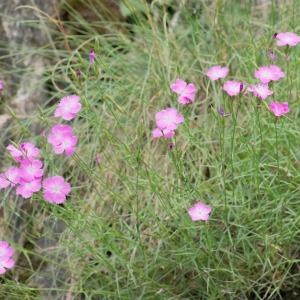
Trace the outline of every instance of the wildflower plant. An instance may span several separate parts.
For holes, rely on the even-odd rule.
[[[47,65],[38,89],[45,89],[48,100],[38,106],[36,112],[24,115],[14,112],[14,106],[4,102],[3,109],[11,118],[10,126],[4,133],[0,182],[1,193],[0,250],[1,296],[8,298],[78,299],[84,297],[94,299],[257,299],[278,299],[291,297],[298,292],[299,262],[299,179],[300,141],[298,133],[299,67],[296,38],[298,34],[297,25],[290,16],[292,7],[296,21],[300,16],[294,5],[268,10],[265,24],[261,22],[264,12],[251,3],[245,5],[228,1],[202,1],[200,5],[192,0],[193,10],[183,1],[144,1],[141,7],[129,0],[122,2],[121,11],[135,24],[126,24],[123,20],[88,22],[67,0],[65,6],[76,21],[65,22],[57,16],[49,18],[58,28],[49,44],[38,51],[48,59],[52,52],[53,68]],[[110,9],[102,9],[100,1],[86,3],[99,18],[102,11],[115,15]],[[1,95],[8,92],[3,77]],[[99,34],[98,29],[110,31]],[[269,28],[278,28],[276,34]]]

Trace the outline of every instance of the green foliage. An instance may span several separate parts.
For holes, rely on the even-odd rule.
[[[49,99],[37,112],[39,117],[34,120],[18,120],[13,126],[19,129],[21,135],[34,122],[42,122],[47,134],[53,125],[61,122],[53,116],[56,100],[74,92],[80,96],[83,109],[75,119],[70,122],[80,141],[76,152],[71,158],[55,155],[44,138],[26,134],[26,138],[35,141],[43,151],[43,159],[47,177],[58,173],[71,183],[72,192],[65,203],[59,206],[45,202],[41,192],[26,201],[30,208],[22,206],[23,200],[8,200],[8,194],[2,197],[5,220],[2,226],[2,239],[11,240],[18,232],[23,242],[12,244],[19,256],[19,263],[1,279],[0,293],[7,299],[117,299],[287,299],[294,293],[300,293],[299,266],[300,235],[299,190],[300,178],[298,172],[300,156],[299,146],[299,66],[298,45],[292,49],[290,62],[286,64],[284,50],[272,44],[271,38],[274,32],[292,31],[299,34],[297,1],[272,2],[259,7],[252,1],[194,1],[193,5],[185,1],[126,1],[122,4],[133,23],[107,21],[106,26],[110,31],[99,35],[96,27],[83,19],[69,6],[69,12],[81,25],[79,30],[74,20],[62,24],[70,32],[67,36],[72,54],[64,50],[63,36],[60,31],[48,32],[52,39],[37,53],[42,56],[50,56],[54,64],[45,72],[44,83],[50,84]],[[242,81],[249,85],[255,83],[253,73],[260,66],[270,64],[266,52],[271,47],[279,58],[277,63],[286,74],[285,78],[273,84],[274,94],[264,102],[253,98],[250,94],[237,98],[230,97],[221,90],[218,82],[211,81],[204,73],[214,65],[229,66],[230,72],[226,79]],[[152,131],[155,127],[155,112],[170,106],[175,107],[186,117],[172,140],[175,150],[171,152],[165,139],[152,139]],[[185,106],[178,104],[176,95],[168,87],[177,77],[196,84],[198,90],[195,102]],[[213,207],[209,222],[192,222],[186,211],[199,200]],[[269,101],[289,102],[290,113],[277,119],[269,110]],[[224,119],[215,111],[222,106],[233,116]],[[94,49],[96,54],[95,65],[89,65],[88,54],[90,49]],[[81,70],[83,77],[79,80],[74,73]],[[21,229],[17,226],[20,220],[27,224]],[[100,164],[95,161],[95,156],[100,156]]]

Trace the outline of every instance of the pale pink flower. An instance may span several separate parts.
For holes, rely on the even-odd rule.
[[[56,176],[49,178],[45,179],[43,183],[44,191],[43,193],[44,195],[45,200],[49,202],[53,202],[59,204],[63,203],[66,199],[66,197],[71,191],[71,189],[70,184],[64,181],[63,177],[56,175]]]
[[[30,181],[34,180],[39,179],[43,176],[43,170],[41,169],[43,165],[41,160],[34,160],[30,162],[30,161],[25,160],[21,163],[19,171],[20,177],[24,179],[26,181]]]
[[[209,77],[214,81],[219,79],[220,78],[224,78],[226,77],[228,72],[229,72],[229,68],[227,67],[223,67],[223,68],[220,66],[214,66],[214,67],[206,72],[206,75]]]
[[[277,45],[279,46],[283,46],[287,45],[292,46],[296,46],[300,41],[300,36],[297,35],[291,32],[286,32],[284,33],[278,33],[276,37],[278,39],[277,41]]]
[[[58,107],[55,111],[54,116],[57,117],[61,116],[64,120],[69,120],[73,119],[80,110],[81,110],[82,106],[80,102],[80,97],[76,95],[72,95],[64,97],[59,101]]]
[[[266,66],[260,67],[259,68],[254,74],[254,77],[259,79],[262,83],[268,83],[273,80],[274,81],[276,81],[280,79],[281,78],[285,77],[285,75],[278,66],[274,65],[269,66],[271,67]]]
[[[260,83],[257,86],[253,85],[249,86],[246,91],[245,94],[249,91],[250,92],[252,92],[255,98],[258,97],[262,99],[263,100],[267,99],[266,98],[274,93],[275,92],[268,89],[268,84]]]
[[[15,161],[19,162],[23,159],[31,161],[32,160],[36,157],[35,156],[39,155],[40,151],[38,148],[36,148],[34,143],[29,142],[25,142],[20,144],[20,148],[19,149],[15,147],[16,146],[10,144],[10,145],[6,147],[10,152],[10,153],[13,157]]]
[[[205,203],[199,202],[192,207],[188,210],[188,212],[191,217],[193,221],[202,220],[207,221],[209,217],[209,215],[211,211],[211,207],[204,204]]]
[[[69,125],[63,125],[57,124],[59,125],[54,125],[52,128],[52,134],[49,135],[47,141],[49,143],[55,146],[58,145],[59,145],[62,143],[64,134],[69,133],[71,134],[72,132],[72,127]]]
[[[21,195],[22,197],[27,199],[27,198],[31,197],[33,193],[39,191],[41,188],[41,181],[40,179],[36,179],[29,182],[28,182],[21,178],[20,181],[20,185],[17,187],[16,192],[17,195]]]
[[[63,134],[61,144],[58,145],[54,145],[54,152],[57,154],[62,154],[64,151],[67,156],[69,156],[75,153],[76,147],[75,147],[78,141],[78,139],[77,137],[72,135],[72,133],[68,132]]]
[[[9,243],[6,241],[0,241],[0,261],[4,260],[11,257],[14,253],[14,249],[10,247],[9,248]]]
[[[0,274],[4,274],[7,270],[5,269],[11,268],[15,265],[15,261],[13,259],[7,258],[5,259],[0,259]]]
[[[175,132],[172,130],[167,129],[163,130],[159,130],[157,127],[152,133],[154,138],[158,138],[164,136],[165,138],[169,138],[173,136],[174,136]]]
[[[90,50],[89,58],[90,64],[94,64],[95,54],[93,50]]]
[[[271,102],[269,109],[273,112],[275,116],[281,116],[288,113],[291,110],[288,107],[288,102],[284,102],[281,104],[277,102]]]
[[[13,186],[19,183],[20,179],[19,170],[17,167],[12,166],[4,173],[0,174],[0,188],[4,188],[10,185]]]
[[[235,96],[237,95],[242,91],[244,87],[244,83],[242,82],[230,81],[228,81],[224,84],[223,89],[231,96]]]
[[[177,129],[178,125],[184,121],[184,117],[180,114],[178,113],[177,109],[173,108],[167,108],[167,109],[159,111],[155,116],[157,121],[156,123],[156,127],[161,130],[163,130],[167,129],[172,131],[176,129]]]
[[[194,85],[195,84],[188,84],[182,79],[176,79],[176,83],[175,84],[171,84],[170,87],[174,92],[180,95],[178,99],[178,102],[182,104],[187,104],[191,101],[194,101],[195,97],[196,89]]]

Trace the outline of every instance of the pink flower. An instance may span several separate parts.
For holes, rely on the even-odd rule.
[[[20,185],[17,187],[16,192],[17,195],[21,195],[22,197],[26,199],[32,196],[33,193],[39,191],[41,188],[41,181],[40,179],[36,179],[29,182],[28,182],[21,178],[20,181]]]
[[[228,72],[229,72],[229,68],[227,67],[223,67],[223,68],[220,66],[214,66],[214,67],[206,72],[206,75],[211,78],[211,80],[215,81],[216,80],[220,78],[224,78],[226,77]]]
[[[196,88],[195,88],[194,84],[188,84],[182,79],[176,79],[176,83],[175,84],[171,84],[170,87],[174,92],[180,95],[178,99],[178,102],[182,104],[187,104],[191,101],[194,101],[195,97]]]
[[[242,91],[244,87],[244,83],[242,82],[230,81],[228,81],[224,84],[223,89],[231,96],[235,96],[237,95]]]
[[[49,178],[45,179],[43,183],[44,191],[43,193],[44,195],[45,200],[49,202],[53,202],[59,204],[63,203],[66,199],[66,196],[71,192],[71,188],[69,183],[65,182],[64,181],[63,177],[56,175],[56,176]]]
[[[72,95],[64,97],[59,101],[58,107],[55,111],[54,116],[57,117],[61,116],[64,120],[69,120],[73,119],[80,110],[81,110],[82,106],[80,102],[80,97],[76,95]]]
[[[274,65],[269,66],[271,67],[263,66],[264,67],[259,67],[258,71],[255,71],[254,76],[256,78],[261,79],[259,80],[263,83],[268,83],[273,80],[274,81],[276,81],[280,79],[281,78],[285,77],[285,75],[278,66]]]
[[[178,113],[177,109],[173,108],[167,108],[167,109],[159,111],[160,112],[156,113],[155,117],[157,121],[156,123],[156,127],[161,130],[163,130],[167,129],[172,131],[176,129],[177,129],[178,125],[184,121],[184,117],[180,114]]]
[[[4,274],[5,273],[7,268],[11,268],[14,266],[15,262],[11,258],[14,252],[14,249],[10,247],[9,246],[8,242],[4,241],[0,241],[0,274]]]
[[[279,46],[283,46],[287,45],[292,46],[296,46],[300,41],[300,36],[297,35],[293,33],[289,32],[284,32],[286,33],[278,33],[276,37],[277,37],[277,45]]]
[[[78,141],[78,138],[70,133],[66,133],[63,135],[63,139],[61,143],[62,144],[56,145],[54,147],[54,152],[57,154],[62,154],[64,151],[67,156],[69,156],[75,153],[76,147],[75,147]]]
[[[284,102],[281,104],[277,102],[271,102],[270,106],[270,110],[274,113],[275,116],[281,116],[288,113],[291,110],[288,107],[288,102]]]
[[[16,146],[10,144],[10,145],[6,147],[9,150],[15,161],[20,162],[21,162],[21,159],[29,160],[30,161],[34,159],[36,157],[35,156],[39,155],[40,151],[38,148],[36,148],[34,143],[29,142],[25,142],[20,144],[20,148],[19,149],[15,147]]]
[[[59,124],[52,127],[52,134],[49,135],[47,141],[49,143],[55,146],[59,145],[62,143],[64,134],[68,133],[72,133],[72,127],[69,125],[61,125]]]
[[[9,243],[6,241],[0,241],[0,263],[3,259],[4,260],[11,257],[14,253],[14,249],[10,247],[9,248]]]
[[[199,202],[192,207],[188,210],[188,212],[191,217],[193,221],[202,220],[207,221],[209,217],[209,213],[211,212],[211,207],[204,204],[205,203]]]
[[[2,82],[0,79],[0,89],[1,91],[3,87]]]
[[[42,165],[43,165],[41,160],[33,160],[32,162],[28,161],[23,161],[21,164],[19,171],[20,177],[24,179],[26,181],[30,181],[38,179],[40,180],[43,175]]]
[[[95,54],[93,50],[90,50],[89,58],[90,64],[94,64]]]
[[[165,138],[169,138],[173,136],[174,136],[175,132],[172,130],[167,129],[163,130],[159,130],[157,127],[153,132],[153,136],[154,138],[158,138],[164,136]]]
[[[64,152],[64,150],[67,156],[71,155],[75,152],[76,148],[75,147],[78,141],[78,138],[72,134],[72,127],[68,125],[56,125],[52,127],[52,134],[49,135],[47,141],[54,146],[54,151],[56,154],[60,154]]]
[[[2,258],[4,259],[0,259],[0,274],[4,274],[6,271],[6,269],[11,268],[15,265],[15,261],[9,258]]]
[[[253,85],[249,86],[246,91],[245,94],[249,91],[250,92],[252,92],[255,98],[258,97],[262,99],[263,100],[265,100],[268,96],[273,94],[275,92],[268,89],[268,84],[259,83],[257,86]]]
[[[12,166],[4,173],[0,174],[0,188],[4,188],[10,185],[13,186],[19,183],[20,179],[19,170],[17,167]]]

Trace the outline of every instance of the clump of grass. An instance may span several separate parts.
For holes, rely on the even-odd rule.
[[[135,10],[134,1],[123,1],[132,16],[133,24],[111,23],[110,32],[99,36],[90,25],[81,20],[80,35],[74,28],[76,22],[62,23],[65,29],[74,30],[74,35],[62,37],[58,31],[62,41],[67,37],[71,51],[59,50],[53,40],[38,53],[45,56],[54,45],[56,62],[45,75],[45,82],[52,83],[48,101],[37,112],[36,122],[41,122],[47,136],[53,125],[66,122],[53,117],[56,100],[73,93],[79,95],[83,108],[70,124],[79,140],[75,154],[70,157],[54,154],[45,137],[37,136],[28,130],[13,142],[34,141],[43,152],[44,172],[49,176],[60,173],[70,184],[73,190],[62,205],[45,202],[42,192],[35,193],[29,200],[14,198],[13,191],[2,196],[4,218],[1,223],[2,239],[9,240],[16,251],[16,264],[2,279],[1,292],[5,297],[43,299],[98,299],[280,299],[299,292],[299,203],[298,98],[299,81],[297,74],[299,63],[295,49],[291,50],[290,61],[286,62],[284,48],[277,47],[272,39],[274,32],[299,31],[295,21],[299,18],[295,5],[296,1],[290,1],[292,9],[273,0],[268,14],[250,1],[240,3],[203,1],[192,7],[180,2],[171,4],[167,1],[147,3],[143,0],[139,10]],[[266,52],[270,47],[278,57],[277,63],[287,76],[272,85],[273,94],[264,102],[248,94],[230,98],[220,87],[220,82],[210,80],[205,74],[214,65],[228,66],[230,70],[226,79],[241,81],[248,86],[255,83],[254,72],[261,66],[271,64]],[[153,139],[152,132],[155,128],[155,113],[168,107],[176,107],[185,119],[171,139]],[[177,102],[177,95],[169,88],[177,77],[196,84],[197,92],[195,101],[183,106]],[[201,201],[212,207],[209,220],[193,222],[187,212],[190,207]],[[290,112],[283,117],[275,117],[269,109],[270,101],[289,102]],[[14,128],[29,128],[30,122],[16,118]],[[216,113],[221,106],[232,116],[225,118]],[[90,64],[88,57],[92,48],[96,55],[94,64]],[[82,79],[75,74],[80,69]],[[174,150],[168,147],[171,140]]]

